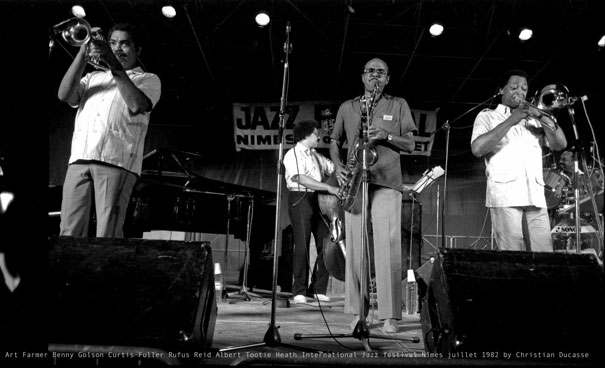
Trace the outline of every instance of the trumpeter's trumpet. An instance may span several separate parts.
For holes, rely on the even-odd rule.
[[[91,28],[90,24],[82,18],[74,17],[60,23],[54,26],[53,27],[54,34],[60,34],[65,41],[72,46],[79,47],[86,44],[88,46],[91,40],[105,42],[105,39],[101,32],[101,28]],[[96,57],[90,57],[87,49],[86,55],[88,63],[98,69],[108,71],[110,68],[101,64],[101,61]]]

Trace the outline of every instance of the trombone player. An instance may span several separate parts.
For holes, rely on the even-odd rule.
[[[112,27],[108,33],[108,43],[102,37],[92,37],[92,29],[86,24],[77,26],[80,32],[83,26],[88,33],[87,41],[81,44],[78,52],[61,81],[58,91],[58,99],[77,109],[68,167],[63,188],[61,211],[60,236],[88,236],[89,219],[94,197],[94,206],[96,210],[96,237],[123,237],[123,225],[131,193],[141,172],[144,144],[152,109],[159,100],[161,92],[161,81],[155,74],[145,72],[137,66],[141,48],[134,26],[127,23],[121,23]],[[88,62],[103,70],[96,70],[83,75]]]
[[[521,70],[512,70],[505,73],[499,85],[500,104],[494,109],[485,109],[478,114],[474,122],[471,140],[471,151],[477,157],[484,157],[487,178],[486,197],[486,207],[489,207],[494,235],[499,250],[546,252],[553,252],[550,223],[544,191],[542,160],[542,146],[547,146],[556,151],[563,150],[567,145],[565,134],[556,124],[551,115],[533,105],[526,103],[525,99],[528,89],[527,74]]]

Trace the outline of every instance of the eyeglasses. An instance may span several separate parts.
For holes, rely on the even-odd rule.
[[[368,68],[363,70],[363,72],[366,74],[372,74],[377,73],[380,77],[385,76],[389,73],[387,71],[383,69],[378,69]]]

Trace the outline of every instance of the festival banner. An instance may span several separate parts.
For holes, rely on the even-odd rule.
[[[280,104],[271,104],[233,103],[234,138],[236,150],[271,150],[279,148],[280,140],[279,130],[280,116]],[[329,137],[332,131],[337,111],[340,103],[328,101],[307,101],[303,102],[289,102],[285,109],[284,120],[284,148],[287,149],[293,146],[293,139],[292,128],[296,122],[311,119],[320,122],[322,129],[322,134],[319,148],[328,148],[330,141]],[[437,115],[438,110],[418,110],[412,109],[413,118],[418,130],[415,136],[416,146],[415,151],[408,155],[430,156],[434,139],[433,133],[436,129]]]

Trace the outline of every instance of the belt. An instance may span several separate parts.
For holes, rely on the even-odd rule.
[[[314,190],[310,190],[306,189],[302,190],[296,189],[292,189],[288,188],[289,191],[292,192],[312,192],[310,193],[314,192]]]

